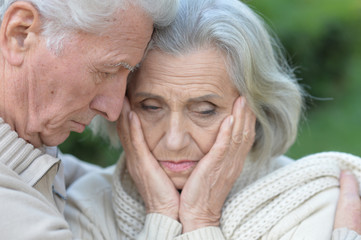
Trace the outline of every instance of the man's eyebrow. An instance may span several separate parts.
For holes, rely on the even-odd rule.
[[[135,66],[131,66],[129,63],[125,62],[118,62],[120,63],[110,64],[105,64],[105,66],[110,67],[117,67],[121,66],[130,71],[131,72],[135,71],[138,68],[139,64],[138,64]]]

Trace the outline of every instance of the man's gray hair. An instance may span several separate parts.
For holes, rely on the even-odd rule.
[[[128,6],[132,7],[137,6],[141,7],[153,20],[155,28],[168,25],[174,18],[178,5],[178,0],[22,0],[31,3],[39,10],[43,23],[43,34],[48,40],[48,46],[59,50],[62,41],[66,35],[73,31],[82,31],[90,33],[100,34],[105,31],[110,23],[109,19],[120,9],[127,9]],[[0,10],[1,22],[6,11],[12,3],[19,1],[17,0],[0,0]]]

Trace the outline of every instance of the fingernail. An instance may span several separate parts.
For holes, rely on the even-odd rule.
[[[128,116],[129,120],[132,120],[133,116],[133,112],[131,111]]]
[[[233,124],[234,120],[234,116],[232,114],[229,118],[229,126],[231,127]]]

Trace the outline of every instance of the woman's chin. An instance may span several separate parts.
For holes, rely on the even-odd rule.
[[[173,178],[171,179],[174,185],[177,190],[182,190],[185,184],[187,179],[181,178]]]

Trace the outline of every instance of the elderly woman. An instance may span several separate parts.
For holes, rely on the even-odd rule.
[[[360,180],[361,176],[360,158],[351,155],[338,153],[323,153],[309,156],[295,162],[283,156],[296,137],[298,122],[302,107],[302,91],[258,16],[244,4],[236,0],[181,0],[181,7],[175,22],[167,28],[155,31],[146,56],[140,68],[130,78],[126,101],[117,128],[124,151],[116,166],[97,173],[89,174],[79,180],[70,187],[66,215],[75,236],[84,239],[297,239],[342,239],[357,239],[357,233],[346,228],[334,229],[335,214],[339,192],[340,169],[350,169]],[[335,227],[344,227],[341,216]]]

